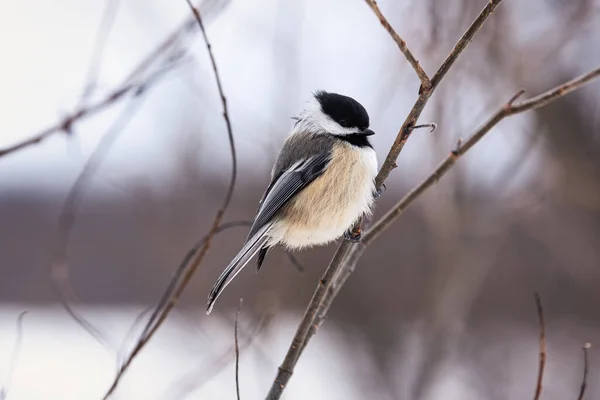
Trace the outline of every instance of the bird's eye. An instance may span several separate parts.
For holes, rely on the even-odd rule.
[[[339,124],[344,127],[349,127],[350,124],[349,123],[347,120],[341,120],[340,119]]]

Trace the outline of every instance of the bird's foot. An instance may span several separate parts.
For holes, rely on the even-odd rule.
[[[360,228],[356,228],[356,229],[349,230],[344,233],[344,239],[351,242],[356,243],[360,242],[362,238],[362,232]]]
[[[374,199],[378,199],[386,190],[386,188],[385,184],[381,184],[383,185],[378,189],[375,190],[373,194]]]

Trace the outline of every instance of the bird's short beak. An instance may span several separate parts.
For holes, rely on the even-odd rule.
[[[362,134],[366,136],[370,136],[375,134],[375,132],[370,129],[366,129],[362,131]]]

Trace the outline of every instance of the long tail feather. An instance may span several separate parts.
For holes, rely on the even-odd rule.
[[[210,293],[208,299],[207,316],[211,312],[215,302],[225,288],[247,264],[252,258],[263,246],[269,238],[266,234],[271,226],[273,224],[266,224],[251,238],[247,241],[241,250],[221,274],[217,280]]]

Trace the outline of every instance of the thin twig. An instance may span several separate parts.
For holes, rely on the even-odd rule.
[[[116,357],[117,363],[116,362],[117,369],[116,373],[118,373],[118,369],[123,361],[123,354],[128,343],[133,334],[138,326],[143,320],[149,312],[154,309],[151,307],[147,307],[139,313],[133,321],[124,336],[117,353]]]
[[[423,128],[430,128],[430,133],[434,132],[437,128],[437,124],[435,123],[429,123],[425,124],[421,124],[413,126],[409,129],[413,130]]]
[[[540,329],[539,348],[539,360],[538,373],[534,398],[534,400],[539,400],[542,392],[542,388],[543,380],[546,358],[546,347],[545,326],[543,308],[542,304],[541,299],[538,293],[534,293],[536,306],[539,322]]]
[[[232,166],[231,177],[227,191],[222,205],[216,214],[204,244],[192,261],[190,266],[185,272],[180,284],[171,296],[160,313],[155,322],[149,330],[143,333],[138,342],[119,370],[111,386],[103,398],[108,399],[116,389],[123,375],[128,369],[132,362],[149,341],[154,334],[166,319],[170,312],[178,301],[182,293],[187,286],[197,268],[203,260],[209,249],[212,241],[219,227],[221,221],[230,203],[234,191],[237,174],[237,158],[233,134],[228,111],[226,98],[224,94],[216,62],[199,12],[189,0],[185,0],[193,13],[202,34],[210,59],[221,101],[223,109],[222,115],[225,121],[232,160]]]
[[[5,400],[8,394],[14,373],[16,369],[21,347],[23,336],[23,320],[28,311],[22,311],[17,318],[17,329],[15,342],[11,356],[9,366],[7,377],[5,382],[0,392],[0,400]]]
[[[329,293],[333,293],[331,286],[334,279],[352,256],[352,252],[360,248],[365,249],[364,244],[353,244],[346,240],[339,247],[319,283],[311,299],[282,364],[279,368],[267,397],[270,400],[279,399],[293,373],[296,364],[307,342],[314,333],[319,324],[315,319],[318,315],[326,315],[319,310],[322,303]],[[429,99],[440,82],[450,68],[466,48],[476,33],[496,8],[503,0],[490,0],[460,39],[440,67],[432,79],[430,87],[422,87],[416,101],[401,127],[393,144],[375,180],[375,185],[377,189],[381,188],[384,182],[396,165],[396,161],[406,142],[410,136],[417,121]],[[359,221],[358,226],[363,221]]]
[[[583,352],[584,368],[583,374],[582,381],[578,398],[578,400],[583,400],[585,392],[587,385],[587,379],[589,367],[589,360],[588,351],[591,347],[591,343],[585,343],[583,347],[582,348]]]
[[[405,41],[401,38],[388,21],[379,8],[375,0],[365,0],[366,2],[378,18],[381,24],[387,31],[392,38],[396,43],[402,53],[411,65],[416,73],[421,83],[422,89],[429,90],[431,83],[429,78],[416,59],[408,47]]]
[[[119,0],[107,0],[104,11],[97,34],[90,59],[89,65],[83,90],[80,101],[83,104],[91,94],[92,95],[97,85],[97,81],[106,44],[117,13],[116,13],[119,4]]]
[[[236,313],[234,331],[235,356],[235,378],[236,388],[237,400],[240,400],[239,371],[239,356],[240,356],[238,340],[238,323],[240,310],[242,306],[243,302],[243,298],[240,298],[240,301]]]

